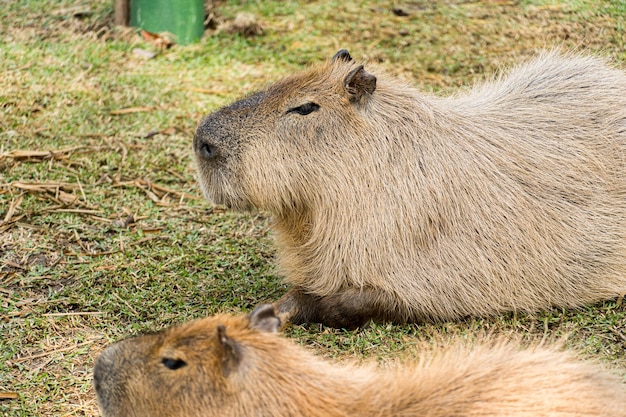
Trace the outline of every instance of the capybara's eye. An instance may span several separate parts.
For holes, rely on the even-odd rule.
[[[287,113],[296,113],[302,115],[307,115],[319,109],[321,107],[317,104],[312,102],[308,102],[300,106],[292,108],[287,111]]]
[[[162,360],[162,364],[167,368],[171,370],[176,370],[181,368],[187,365],[187,364],[184,360],[178,359],[167,358],[163,358]]]

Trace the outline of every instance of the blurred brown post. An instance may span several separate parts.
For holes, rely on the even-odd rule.
[[[129,26],[130,0],[115,0],[114,13],[114,21],[115,25],[124,26]]]

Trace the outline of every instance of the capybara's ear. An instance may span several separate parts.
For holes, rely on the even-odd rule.
[[[250,315],[249,327],[255,329],[266,332],[274,333],[277,332],[281,324],[280,319],[276,315],[273,305],[269,304],[261,304],[254,309]]]
[[[231,373],[236,370],[241,358],[241,351],[236,341],[227,336],[225,325],[217,325],[217,331],[218,345],[221,349],[222,363],[222,369],[225,376],[227,376]]]
[[[349,53],[346,49],[341,49],[332,57],[332,61],[343,60],[341,61],[349,62],[353,60]]]
[[[349,72],[345,79],[343,84],[346,91],[350,96],[350,102],[361,102],[367,95],[371,95],[376,89],[376,82],[377,80],[375,76],[365,71],[363,65],[360,65]]]

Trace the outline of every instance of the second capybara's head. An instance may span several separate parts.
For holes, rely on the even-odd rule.
[[[97,360],[94,369],[94,384],[100,406],[105,417],[179,417],[235,415],[240,394],[238,379],[247,368],[254,369],[255,356],[246,346],[252,345],[260,346],[278,339],[267,335],[277,331],[280,324],[271,305],[261,305],[254,310],[249,317],[220,315],[191,322],[159,333],[130,338],[114,344],[104,350]]]
[[[194,148],[200,185],[206,197],[216,203],[239,209],[255,207],[272,211],[297,207],[303,199],[310,198],[323,183],[330,183],[345,175],[346,163],[336,164],[337,159],[352,159],[356,165],[360,159],[344,155],[360,148],[356,140],[364,135],[358,134],[365,129],[365,114],[369,100],[376,90],[376,77],[366,71],[351,58],[347,51],[341,50],[325,65],[285,78],[263,90],[216,111],[202,120],[197,128],[194,139]]]

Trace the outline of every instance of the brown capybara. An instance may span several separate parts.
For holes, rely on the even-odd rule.
[[[626,417],[626,388],[617,377],[602,370],[599,366],[578,361],[563,351],[535,347],[523,349],[511,343],[484,341],[471,348],[465,343],[455,343],[445,349],[424,349],[416,361],[380,369],[373,366],[340,365],[329,363],[275,333],[280,323],[271,305],[261,305],[249,317],[221,315],[196,321],[155,334],[127,339],[108,347],[97,360],[94,373],[94,383],[104,417],[340,417],[356,416],[365,417],[418,416],[422,417],[479,416],[538,417],[542,416],[577,417],[605,416]]]
[[[370,74],[343,49],[324,65],[293,75],[205,117],[196,130],[194,145],[200,185],[207,198],[235,209],[257,208],[273,213],[280,271],[294,287],[275,305],[282,317],[296,323],[320,322],[337,327],[356,327],[369,319],[399,322],[460,319],[469,316],[486,316],[508,311],[536,311],[554,306],[572,308],[619,296],[626,291],[626,75],[597,58],[548,52],[504,75],[452,97],[443,98],[422,94],[409,86],[389,78]]]

